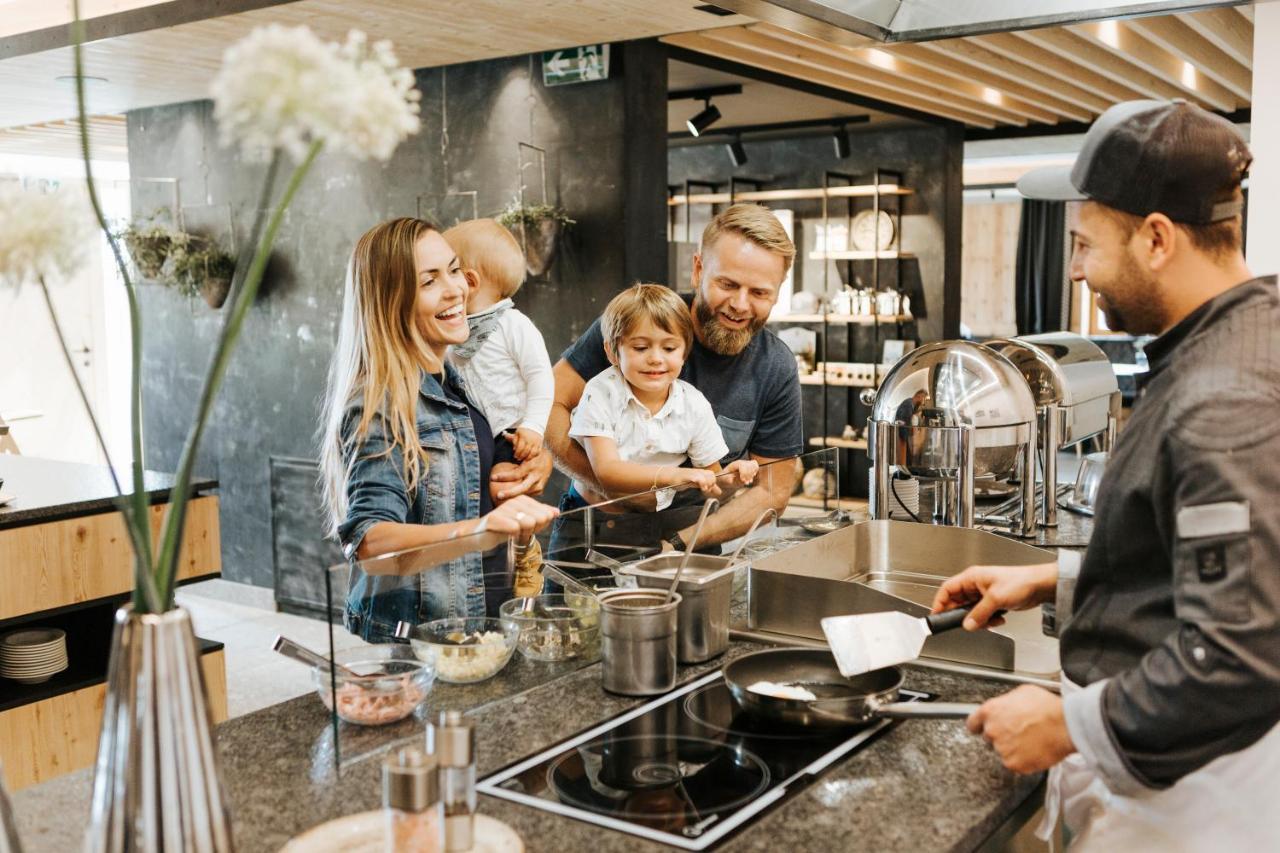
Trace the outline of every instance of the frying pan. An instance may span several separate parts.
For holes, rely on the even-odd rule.
[[[745,711],[760,718],[795,726],[822,727],[844,727],[861,725],[878,718],[906,718],[915,717],[957,719],[966,717],[980,706],[971,703],[897,702],[903,675],[897,667],[887,667],[850,678],[842,677],[831,652],[820,649],[777,649],[751,653],[728,663],[723,670],[726,685],[736,701]],[[760,681],[803,687],[817,696],[814,700],[785,699],[749,691],[749,686]]]

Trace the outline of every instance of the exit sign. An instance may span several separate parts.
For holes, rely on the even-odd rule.
[[[610,46],[606,44],[597,44],[562,50],[543,52],[542,57],[542,70],[544,86],[554,86],[572,84],[607,79],[609,74],[609,56]]]

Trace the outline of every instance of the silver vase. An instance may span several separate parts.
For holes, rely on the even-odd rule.
[[[218,764],[199,654],[189,614],[180,608],[161,614],[139,614],[126,607],[117,611],[108,673],[105,707],[95,769],[91,818],[83,849],[97,853],[194,851],[198,853],[233,850],[231,824]]]

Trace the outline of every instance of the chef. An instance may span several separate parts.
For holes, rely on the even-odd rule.
[[[1253,277],[1242,256],[1242,182],[1251,160],[1248,146],[1229,122],[1186,102],[1137,101],[1115,105],[1096,120],[1073,167],[1032,171],[1017,186],[1028,198],[1083,202],[1071,208],[1073,251],[1069,277],[1087,283],[1112,329],[1159,336],[1144,349],[1151,369],[1139,379],[1139,396],[1108,463],[1096,503],[1095,530],[1082,563],[1068,554],[1055,564],[1026,567],[974,566],[945,582],[934,602],[935,611],[975,603],[964,627],[979,629],[1000,609],[1023,609],[1055,600],[1061,616],[1073,602],[1061,636],[1062,694],[1026,685],[984,703],[968,720],[969,729],[986,737],[1008,768],[1024,774],[1050,769],[1043,838],[1061,815],[1076,850],[1280,850],[1280,413],[1280,299],[1275,276]]]

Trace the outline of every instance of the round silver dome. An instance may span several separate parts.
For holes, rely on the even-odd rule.
[[[936,428],[972,427],[975,477],[1009,478],[1016,472],[1020,448],[1029,440],[1036,417],[1036,403],[1021,372],[1007,358],[982,345],[964,341],[943,341],[922,346],[905,355],[889,372],[874,397],[871,420],[898,426],[896,463],[918,477],[949,477],[959,465],[959,433]]]
[[[1026,379],[1037,405],[1051,405],[1071,406],[1114,393],[1118,387],[1114,372],[1104,352],[1092,341],[1073,333],[1060,332],[986,341],[985,345],[1009,359]]]

